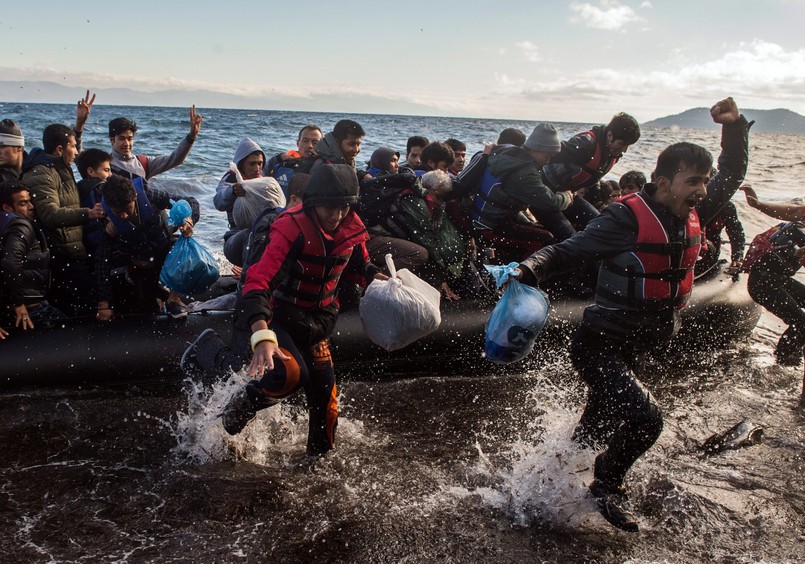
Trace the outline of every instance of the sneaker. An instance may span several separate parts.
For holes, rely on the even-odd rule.
[[[625,507],[628,501],[624,488],[611,488],[596,478],[592,483],[589,488],[592,495],[596,500],[600,513],[611,525],[622,530],[630,532],[637,532],[639,529],[637,521],[633,514]]]
[[[253,419],[256,414],[256,410],[245,388],[243,388],[234,394],[225,407],[221,415],[223,426],[227,433],[231,435],[236,435],[240,433],[249,421]]]
[[[174,301],[166,303],[166,313],[174,319],[178,319],[187,317],[188,313],[188,309],[182,303]]]
[[[792,325],[783,333],[778,342],[775,351],[777,363],[783,366],[798,366],[803,359],[803,345],[805,345],[805,339],[802,332]]]
[[[200,368],[196,360],[199,347],[208,335],[215,334],[214,330],[207,327],[185,351],[182,356],[180,362],[180,368],[183,372],[187,372],[193,368]]]

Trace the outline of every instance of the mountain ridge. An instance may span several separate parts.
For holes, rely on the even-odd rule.
[[[805,116],[784,108],[767,110],[742,109],[741,113],[750,121],[755,121],[751,131],[756,132],[778,133],[800,135],[805,135]],[[720,129],[720,125],[713,122],[709,112],[709,108],[690,108],[682,113],[662,117],[642,123],[640,127],[665,128],[700,129]]]

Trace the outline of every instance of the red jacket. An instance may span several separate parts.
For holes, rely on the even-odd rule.
[[[337,286],[342,273],[351,282],[365,286],[378,270],[370,262],[365,243],[368,239],[365,226],[356,214],[351,210],[333,234],[327,234],[321,229],[312,211],[297,206],[280,214],[271,226],[269,243],[259,262],[250,267],[243,289],[242,310],[249,326],[258,319],[270,320],[274,303],[280,301],[308,311],[330,308],[338,309]]]

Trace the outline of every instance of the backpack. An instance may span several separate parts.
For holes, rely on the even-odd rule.
[[[404,168],[398,173],[379,176],[362,181],[357,212],[367,226],[382,225],[386,224],[388,219],[396,212],[396,204],[403,193],[414,190],[422,192],[422,189],[415,174],[410,169]]]
[[[254,221],[250,230],[243,252],[242,273],[240,279],[240,286],[245,281],[247,272],[250,267],[259,261],[267,246],[269,241],[269,235],[271,226],[277,217],[286,208],[277,207],[264,209],[261,213]]]

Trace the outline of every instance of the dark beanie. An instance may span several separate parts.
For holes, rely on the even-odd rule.
[[[303,198],[303,205],[305,209],[315,206],[340,207],[357,204],[358,200],[359,187],[356,172],[352,166],[343,164],[319,164],[312,172],[304,191]]]
[[[536,126],[523,145],[523,147],[531,151],[550,152],[560,152],[561,145],[557,131],[554,125],[546,123],[541,123]]]
[[[0,146],[24,147],[24,137],[17,123],[10,119],[5,119],[0,122]]]
[[[380,147],[373,152],[370,161],[370,168],[376,168],[385,171],[389,171],[391,161],[393,156],[400,157],[400,153],[388,147]]]

